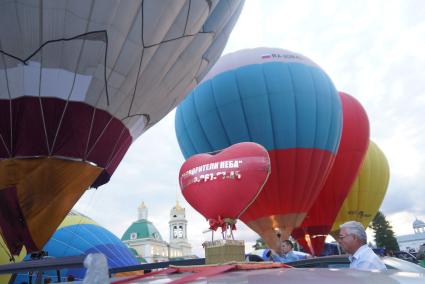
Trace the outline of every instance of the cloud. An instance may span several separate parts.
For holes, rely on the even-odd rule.
[[[398,235],[411,233],[411,224],[416,216],[425,220],[425,190],[423,186],[425,162],[424,158],[425,146],[425,82],[424,78],[425,54],[425,6],[419,1],[258,1],[250,0],[245,3],[244,9],[225,49],[225,53],[241,49],[261,46],[278,47],[298,52],[314,60],[329,74],[337,88],[354,96],[361,102],[368,114],[371,127],[371,137],[386,154],[391,168],[391,178],[386,197],[381,208],[388,217]],[[137,219],[137,207],[143,200],[149,208],[149,215],[166,240],[168,236],[168,224],[170,208],[176,203],[176,194],[187,211],[189,237],[197,254],[202,254],[203,230],[207,228],[207,223],[202,216],[190,207],[181,195],[178,183],[178,171],[184,161],[174,134],[174,111],[134,142],[109,183],[97,190],[88,191],[76,207],[94,219],[120,237],[131,223]],[[251,245],[258,236],[244,225],[240,225],[236,235]]]

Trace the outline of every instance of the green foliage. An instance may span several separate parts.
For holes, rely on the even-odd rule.
[[[267,246],[263,239],[262,238],[258,238],[260,239],[257,239],[255,245],[253,245],[253,247],[255,250],[262,249],[266,249],[267,247]]]
[[[399,251],[399,246],[395,237],[392,227],[383,214],[379,210],[373,220],[370,226],[374,232],[374,237],[377,247],[386,249],[386,251]]]

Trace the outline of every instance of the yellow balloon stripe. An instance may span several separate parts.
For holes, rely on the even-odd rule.
[[[4,241],[0,235],[0,265],[6,264],[13,263],[13,260],[11,260],[11,255]],[[15,262],[20,262],[25,257],[26,253],[26,252],[25,248],[23,248],[19,256],[14,256]],[[9,280],[11,276],[10,274],[3,274],[5,275],[0,275],[0,283],[8,283]]]
[[[73,212],[72,210],[59,226],[57,229],[58,230],[63,227],[72,226],[70,225],[87,224],[91,224],[98,225],[96,222],[89,218],[85,216],[79,214],[75,214],[71,213]]]

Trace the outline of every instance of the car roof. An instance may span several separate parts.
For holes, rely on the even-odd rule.
[[[414,272],[423,273],[425,276],[425,268],[424,268],[419,265],[415,263],[398,258],[386,256],[381,258],[384,263],[387,267],[387,268],[392,269],[390,268],[397,269],[403,271]]]
[[[217,283],[297,283],[301,284],[312,283],[326,283],[330,284],[337,283],[352,284],[356,283],[373,284],[379,284],[383,283],[387,284],[396,283],[424,283],[425,278],[422,274],[416,273],[399,273],[401,272],[386,273],[367,271],[363,271],[351,269],[336,269],[314,268],[282,268],[278,269],[267,269],[248,271],[239,271],[221,274],[210,279]]]
[[[347,284],[394,284],[398,283],[411,284],[423,284],[425,279],[423,274],[415,273],[391,271],[393,272],[364,271],[351,269],[336,269],[314,268],[275,268],[273,269],[267,269],[247,270],[227,272],[212,276],[200,278],[189,283],[270,283],[285,283],[304,284],[319,283],[338,284],[342,283]],[[145,278],[138,282],[130,282],[133,283],[166,283],[177,280],[181,280],[186,276],[190,275],[190,273],[183,273],[179,274],[171,274],[160,276],[154,276]]]
[[[326,268],[337,268],[348,267],[350,262],[349,263],[348,255],[333,255],[331,256],[327,256],[289,262],[286,264],[299,268]],[[418,265],[395,257],[384,256],[386,257],[381,257],[381,259],[389,270],[394,269],[399,270],[405,272],[415,272],[425,274],[425,269]]]

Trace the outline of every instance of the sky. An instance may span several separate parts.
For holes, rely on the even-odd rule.
[[[337,89],[353,96],[362,104],[368,114],[371,131],[369,136],[384,152],[389,162],[391,175],[388,190],[380,210],[385,214],[397,235],[413,234],[412,224],[416,217],[425,221],[425,188],[422,183],[425,177],[425,121],[425,4],[422,0],[378,1],[345,1],[335,0],[311,1],[303,0],[295,1],[247,0],[237,23],[230,37],[223,54],[247,48],[264,47],[282,48],[302,54],[317,63],[331,78]],[[168,241],[168,225],[170,210],[178,201],[185,208],[188,221],[188,236],[195,254],[203,256],[201,244],[211,235],[201,233],[209,227],[204,218],[185,201],[178,184],[178,172],[184,161],[175,135],[174,110],[157,124],[146,132],[134,142],[109,183],[96,190],[88,190],[73,208],[87,215],[112,232],[120,238],[131,223],[137,220],[137,208],[143,200],[149,210],[148,219],[154,223],[164,239]],[[239,221],[235,237],[246,241],[247,251],[259,237]]]

